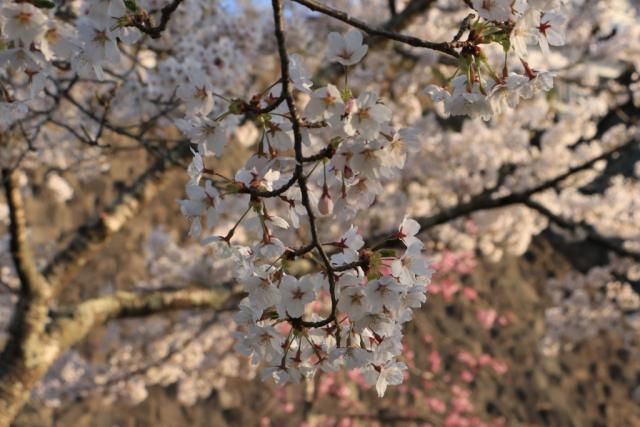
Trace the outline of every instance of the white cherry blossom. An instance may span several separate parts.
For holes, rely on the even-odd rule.
[[[2,29],[3,35],[11,40],[17,40],[22,42],[26,48],[32,43],[39,40],[46,30],[47,16],[41,12],[42,11],[31,4],[26,2],[16,3],[10,3],[6,2],[0,10],[0,21],[2,24]]]
[[[315,300],[315,293],[313,283],[305,278],[301,279],[286,274],[281,280],[279,287],[281,298],[278,308],[279,313],[283,317],[289,316],[295,318],[301,317],[305,310],[306,305]]]
[[[338,33],[333,32],[328,35],[329,45],[327,55],[330,61],[334,61],[346,66],[354,65],[361,61],[368,51],[368,46],[363,43],[363,37],[361,31],[349,31],[345,36]]]

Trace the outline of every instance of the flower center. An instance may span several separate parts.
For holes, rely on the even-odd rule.
[[[352,305],[362,305],[362,301],[364,297],[362,294],[357,293],[350,296],[350,300]]]
[[[343,49],[338,56],[339,57],[343,59],[348,60],[352,58],[353,53],[348,51],[347,49]]]
[[[334,105],[336,102],[336,98],[333,96],[329,94],[328,94],[323,98],[323,102],[328,106]]]
[[[96,30],[95,31],[93,41],[104,45],[109,39],[106,33],[106,31]]]
[[[203,100],[207,98],[208,97],[208,93],[205,86],[201,86],[203,87],[196,87],[194,96],[195,96],[196,99],[200,99]]]
[[[296,300],[300,300],[304,297],[305,293],[304,291],[303,291],[299,288],[298,288],[293,291],[292,292],[292,299]]]
[[[547,34],[547,30],[552,27],[550,26],[552,25],[547,22],[544,22],[539,25],[538,29],[542,35],[543,34],[546,38]]]
[[[32,16],[32,14],[27,12],[21,12],[16,16],[16,20],[22,25],[26,25],[30,23]]]

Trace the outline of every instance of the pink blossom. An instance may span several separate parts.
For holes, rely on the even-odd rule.
[[[360,370],[355,369],[353,370],[348,371],[348,377],[353,381],[363,388],[366,389],[370,388],[372,386],[367,385],[362,374]]]
[[[457,354],[457,360],[465,364],[470,367],[475,367],[477,364],[475,357],[468,352],[464,351],[462,351]]]
[[[475,376],[471,371],[467,370],[463,370],[461,374],[461,379],[466,382],[469,383],[473,381],[475,377]]]
[[[343,418],[337,423],[337,427],[351,427],[355,425],[356,425],[354,420],[351,418]]]
[[[497,318],[497,314],[496,310],[492,309],[482,310],[484,309],[478,309],[476,312],[476,318],[482,325],[486,329],[490,329],[494,324]]]
[[[503,327],[508,325],[510,323],[508,317],[504,315],[500,315],[497,319],[497,323],[498,325]]]
[[[428,289],[429,293],[435,294],[442,293],[444,300],[448,302],[452,300],[453,295],[455,295],[460,289],[460,285],[454,281],[450,279],[446,279],[441,281],[432,283]]]
[[[466,232],[470,234],[476,234],[478,230],[478,228],[475,222],[471,220],[467,220],[464,225]]]
[[[446,412],[447,407],[446,403],[442,400],[437,398],[432,397],[428,397],[427,399],[426,397],[426,402],[430,410],[438,414],[442,414]]]
[[[473,411],[474,408],[468,397],[464,396],[466,397],[461,397],[455,398],[452,400],[453,410],[456,412],[469,412]]]
[[[491,365],[493,369],[497,374],[501,375],[505,374],[508,370],[508,366],[505,362],[499,361],[494,360]]]
[[[442,365],[442,360],[440,355],[438,351],[434,350],[432,351],[431,351],[429,355],[429,359],[431,367],[431,372],[436,373],[440,372]]]
[[[475,301],[477,298],[477,293],[474,288],[468,287],[464,287],[463,289],[463,293],[466,298],[471,301]]]
[[[478,362],[480,366],[484,366],[488,365],[492,363],[493,359],[490,355],[486,354],[482,354],[478,359]]]

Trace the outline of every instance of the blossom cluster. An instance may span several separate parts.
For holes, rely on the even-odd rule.
[[[561,351],[570,350],[580,343],[603,332],[612,332],[620,335],[626,347],[634,349],[638,344],[638,331],[640,327],[640,319],[638,312],[640,305],[640,297],[634,287],[640,277],[640,269],[637,263],[617,258],[611,265],[591,268],[585,275],[573,273],[549,281],[547,291],[553,303],[546,311],[545,318],[547,329],[541,348],[546,354],[555,355]]]
[[[466,40],[455,42],[461,49],[458,65],[453,76],[447,80],[445,88],[434,85],[428,86],[427,91],[436,102],[443,100],[446,114],[455,116],[462,115],[473,117],[481,117],[485,120],[510,108],[515,108],[522,98],[529,99],[539,92],[547,92],[552,89],[555,72],[534,69],[529,63],[529,45],[538,44],[544,56],[550,54],[550,46],[562,46],[565,42],[564,30],[565,16],[558,12],[561,5],[559,0],[548,1],[506,0],[472,0],[472,4],[479,17],[467,23],[468,36]],[[498,68],[494,59],[499,57],[502,52],[502,66]],[[513,72],[514,65],[521,65],[521,72]],[[513,55],[520,64],[514,64]],[[498,52],[493,48],[499,45]]]
[[[335,241],[318,241],[316,218],[353,218],[358,210],[370,206],[381,189],[381,180],[393,176],[404,164],[407,154],[418,141],[416,133],[409,129],[393,129],[390,110],[373,91],[355,96],[347,86],[340,89],[332,84],[314,89],[301,56],[291,55],[289,74],[294,92],[308,99],[299,123],[285,102],[278,101],[284,89],[282,83],[275,84],[261,97],[253,98],[250,105],[239,100],[227,101],[222,113],[213,113],[218,97],[202,75],[194,75],[188,85],[179,87],[178,94],[185,104],[186,116],[177,123],[197,148],[188,170],[190,179],[186,187],[187,199],[180,201],[183,214],[191,221],[191,235],[217,247],[236,261],[236,280],[245,285],[248,295],[241,303],[237,321],[241,326],[237,348],[257,363],[267,364],[262,377],[273,377],[277,383],[296,382],[318,370],[335,371],[341,367],[361,369],[382,396],[388,384],[400,384],[406,366],[397,360],[402,351],[402,324],[411,319],[411,311],[425,301],[430,272],[427,260],[422,253],[423,245],[415,236],[420,228],[416,221],[406,218],[392,238],[401,240],[407,249],[402,253],[368,248],[354,224]],[[262,134],[254,153],[233,178],[223,176],[206,163],[212,155],[221,155],[229,140],[229,130],[236,122],[235,116],[258,110],[257,121],[262,125]],[[354,31],[344,35],[330,33],[328,57],[347,67],[357,64],[367,52],[361,33]],[[289,232],[290,243],[286,243],[287,230],[304,229],[303,217],[308,220],[312,243],[297,249],[293,244],[296,240]],[[224,235],[211,233],[227,215],[229,205],[244,213]],[[309,272],[294,274],[296,259],[306,256],[316,262]],[[235,233],[239,226],[250,244],[236,244]]]
[[[135,43],[141,36],[140,31],[127,25],[127,9],[124,2],[115,0],[83,2],[79,9],[80,17],[72,26],[61,19],[55,18],[50,10],[44,7],[37,7],[28,2],[5,3],[2,8],[2,30],[5,41],[10,47],[3,50],[0,63],[13,69],[16,76],[25,82],[26,97],[13,99],[17,94],[5,93],[5,102],[16,101],[24,101],[39,95],[44,88],[47,77],[54,74],[54,65],[63,66],[54,61],[68,61],[72,69],[80,74],[93,75],[100,79],[105,77],[103,67],[109,64],[119,64],[122,55],[117,44],[118,40],[130,44]]]

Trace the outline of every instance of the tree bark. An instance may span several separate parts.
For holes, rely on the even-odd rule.
[[[223,288],[218,290],[188,289],[142,293],[123,292],[87,300],[58,316],[49,317],[45,308],[46,324],[46,331],[41,327],[41,333],[27,335],[21,334],[25,339],[12,339],[0,356],[0,427],[8,427],[29,399],[31,391],[44,376],[57,358],[88,335],[93,329],[112,320],[136,317],[143,317],[170,311],[190,309],[212,309],[222,311],[236,306],[242,295]],[[27,308],[23,319],[41,316],[32,312],[37,306]]]
[[[10,217],[9,229],[11,237],[10,250],[20,282],[19,298],[9,326],[9,339],[0,356],[0,426],[8,426],[28,399],[32,388],[44,374],[49,366],[58,355],[57,349],[49,346],[44,339],[46,334],[45,329],[48,319],[48,308],[51,297],[51,287],[37,269],[27,241],[25,212],[18,181],[18,177],[15,171],[4,170],[2,176]]]

